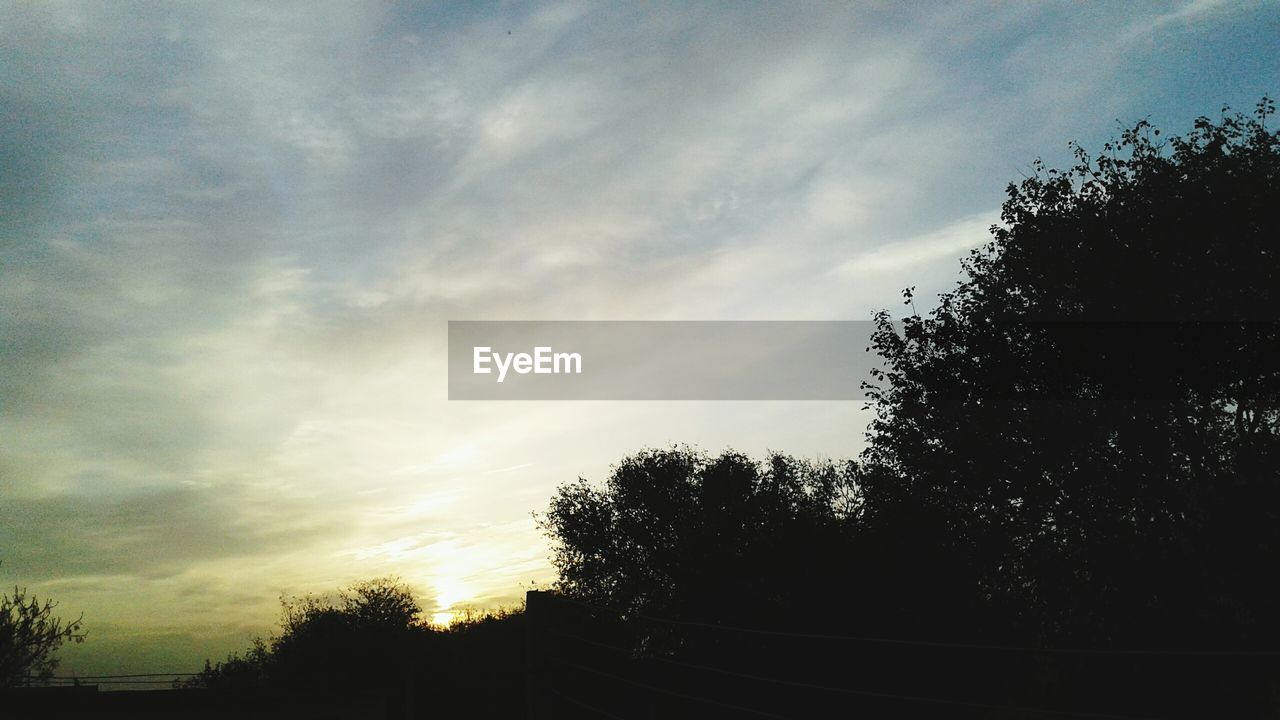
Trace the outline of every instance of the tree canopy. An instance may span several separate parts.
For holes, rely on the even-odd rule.
[[[220,663],[207,661],[203,672],[180,685],[236,693],[248,690],[285,693],[288,697],[382,697],[389,717],[449,716],[510,717],[523,711],[524,633],[519,610],[468,612],[445,629],[423,622],[421,601],[407,584],[393,576],[355,583],[330,594],[283,598],[279,633],[267,639],[257,639],[244,653],[233,653]]]
[[[838,542],[844,518],[856,503],[847,466],[802,461],[776,453],[760,463],[730,450],[716,457],[687,447],[643,451],[620,461],[601,488],[582,480],[559,487],[541,523],[554,540],[554,560],[561,590],[591,602],[632,612],[658,612],[675,615],[718,613],[751,617],[783,612],[826,574],[808,563],[822,554],[814,551]]]
[[[12,595],[0,595],[0,688],[47,681],[52,675],[58,664],[57,651],[65,641],[82,642],[85,637],[81,618],[68,622],[52,614],[58,603],[48,599],[42,600],[15,586]]]
[[[870,521],[895,507],[928,508],[946,518],[951,539],[980,567],[984,592],[1016,614],[1026,629],[1047,637],[1075,636],[1107,644],[1164,642],[1255,643],[1279,640],[1275,591],[1265,580],[1280,548],[1280,364],[1280,138],[1264,126],[1275,106],[1265,99],[1252,118],[1226,113],[1218,123],[1201,117],[1191,134],[1161,143],[1159,131],[1141,122],[1095,157],[1076,147],[1077,165],[1064,173],[1037,165],[1035,175],[1010,188],[994,238],[966,261],[967,278],[926,316],[913,315],[896,324],[888,313],[879,313],[873,346],[886,363],[867,387],[876,415],[860,465]]]
[[[750,661],[750,673],[820,677],[835,667],[881,691],[913,695],[921,685],[952,697],[1059,698],[1059,705],[1184,716],[1274,707],[1276,665],[1255,652],[1280,647],[1280,587],[1272,578],[1280,556],[1280,136],[1266,127],[1275,105],[1264,98],[1253,114],[1198,119],[1188,135],[1166,139],[1146,121],[1135,124],[1095,155],[1075,145],[1076,165],[1060,171],[1035,162],[1031,176],[1011,186],[992,239],[963,261],[964,278],[925,314],[915,312],[913,289],[903,291],[910,314],[877,313],[871,348],[883,361],[864,385],[873,415],[863,451],[849,464],[815,464],[775,454],[760,463],[729,451],[715,458],[685,447],[643,451],[620,462],[604,482],[561,485],[542,521],[553,543],[561,593],[633,618],[653,614],[674,622],[644,625],[639,648],[668,628],[668,641],[647,649],[723,667]],[[873,640],[815,654],[761,655],[757,643],[695,638],[691,627],[767,628],[766,637],[862,636]],[[1198,650],[1214,664],[1191,662]],[[817,602],[826,612],[802,612]],[[1070,660],[1079,649],[1089,663]]]
[[[308,595],[282,598],[281,632],[268,640],[259,639],[243,654],[235,654],[216,664],[206,662],[205,671],[190,684],[199,687],[240,687],[251,685],[300,688],[375,687],[394,686],[405,671],[410,651],[429,629],[422,621],[420,604],[411,590],[397,578],[385,577],[356,583],[331,595]]]

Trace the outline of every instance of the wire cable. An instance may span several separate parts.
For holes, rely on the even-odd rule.
[[[765,682],[805,689],[885,699],[948,705],[1010,712],[1031,713],[1103,720],[1156,720],[1152,718],[1080,711],[1070,711],[1028,706],[1000,705],[970,701],[907,695],[838,687],[752,674],[706,665],[655,656],[646,656],[644,658],[672,665],[721,674],[759,682]],[[555,635],[603,648],[629,654],[630,650],[617,646],[566,633],[552,632]]]
[[[169,685],[177,677],[170,680],[161,679],[147,680],[92,680],[81,682],[77,682],[62,680],[42,686],[44,687],[90,687],[100,685]]]
[[[80,675],[69,675],[53,676],[49,679],[58,680],[112,679],[159,677],[193,676],[201,674],[200,672],[176,672],[174,673],[152,673],[118,674]]]
[[[864,636],[803,633],[736,626],[688,620],[680,620],[658,617],[642,613],[631,613],[634,617],[669,625],[693,627],[756,635],[911,646],[932,647],[952,649],[1053,654],[1098,655],[1198,656],[1211,657],[1280,657],[1280,650],[1206,650],[1184,649],[1127,649],[1040,647],[992,644],[963,643]],[[608,612],[625,619],[629,613],[611,608],[606,608],[574,599],[553,595],[556,599],[602,612]]]
[[[602,716],[616,720],[628,720],[610,712],[577,699],[563,693],[553,688],[549,688],[550,692],[564,700],[570,703]]]

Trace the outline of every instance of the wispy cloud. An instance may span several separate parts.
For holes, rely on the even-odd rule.
[[[941,259],[954,260],[959,256],[990,241],[990,228],[999,224],[999,213],[987,212],[959,219],[940,229],[912,239],[889,243],[859,254],[836,267],[832,272],[843,277],[871,276],[919,266]]]
[[[1119,119],[1161,112],[1191,117],[1229,102],[1246,106],[1280,80],[1277,71],[1227,74],[1227,83],[1184,85],[1215,48],[1132,43],[1132,28],[1224,31],[1277,21],[1275,7],[1199,2],[1178,5],[800,6],[517,4],[486,8],[351,3],[144,5],[63,2],[0,5],[0,375],[0,492],[10,520],[3,528],[4,575],[51,590],[102,628],[100,648],[136,634],[142,607],[165,642],[196,647],[272,616],[277,593],[322,589],[384,571],[401,573],[425,592],[432,610],[515,597],[521,583],[551,579],[542,539],[530,519],[559,481],[603,474],[609,462],[642,446],[680,441],[839,456],[854,453],[864,418],[859,404],[725,406],[449,404],[444,398],[446,319],[864,319],[911,284],[925,296],[956,281],[958,257],[984,240],[1004,184],[1039,154],[1063,158],[1066,139],[1102,139]],[[1240,51],[1276,56],[1257,41]]]

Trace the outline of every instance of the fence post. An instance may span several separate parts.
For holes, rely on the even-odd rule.
[[[417,665],[412,655],[411,655],[407,663],[406,676],[405,697],[403,715],[406,720],[416,720],[417,716],[416,709],[416,697],[418,676],[417,669]]]
[[[545,591],[530,590],[526,594],[524,617],[526,640],[526,685],[528,716],[529,720],[550,720],[551,716],[548,705],[549,679],[548,664],[546,654],[546,628],[548,620],[548,605],[551,601]]]

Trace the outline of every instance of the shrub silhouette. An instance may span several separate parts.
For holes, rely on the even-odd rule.
[[[221,662],[206,661],[203,673],[179,686],[236,692],[245,691],[326,696],[366,696],[384,701],[386,717],[435,717],[467,714],[480,717],[510,717],[524,710],[524,634],[520,609],[500,609],[480,612],[468,610],[447,629],[425,624],[420,603],[409,587],[393,576],[356,583],[333,594],[282,598],[281,633],[268,639],[257,639],[244,653],[233,653]]]
[[[559,591],[589,602],[633,613],[652,613],[675,617],[757,618],[786,612],[797,599],[806,597],[810,586],[828,573],[809,563],[840,543],[845,520],[855,506],[848,467],[831,464],[814,464],[775,454],[761,464],[731,450],[715,457],[687,447],[645,450],[620,462],[599,489],[583,479],[559,487],[541,524],[553,541]]]
[[[190,683],[194,686],[219,688],[261,687],[332,690],[340,688],[375,690],[403,686],[411,659],[430,630],[421,620],[421,607],[410,589],[395,577],[385,577],[358,583],[343,589],[334,596],[309,595],[282,599],[281,633],[267,640],[258,639],[244,654],[235,653],[217,664],[206,662],[205,670]]]
[[[878,313],[871,349],[884,361],[864,386],[875,414],[862,455],[848,465],[812,465],[778,455],[760,464],[731,452],[714,459],[687,448],[648,450],[623,460],[599,487],[580,479],[559,488],[542,523],[553,543],[562,594],[613,610],[634,624],[632,642],[640,656],[698,659],[706,666],[752,668],[754,675],[809,680],[839,674],[879,693],[1171,717],[1275,712],[1280,691],[1275,657],[1248,652],[1280,648],[1280,588],[1271,577],[1280,562],[1280,210],[1280,135],[1265,128],[1275,104],[1264,98],[1251,118],[1225,111],[1220,120],[1198,119],[1189,135],[1165,140],[1146,122],[1137,123],[1095,157],[1076,146],[1077,165],[1063,172],[1035,163],[1033,176],[1011,187],[992,240],[963,262],[966,277],[925,316],[914,312],[913,290],[903,292],[910,316]],[[694,625],[644,623],[645,614],[757,629],[859,635],[904,643],[854,642],[836,650],[707,639]],[[761,707],[788,708],[777,693],[760,692]],[[903,712],[891,704],[857,706],[870,712]],[[802,612],[819,598],[827,612]]]
[[[22,588],[15,587],[13,593],[0,595],[0,689],[25,684],[45,682],[51,677],[58,664],[57,651],[65,641],[82,642],[85,637],[80,617],[68,623],[52,614],[58,603],[47,599],[42,601]]]

